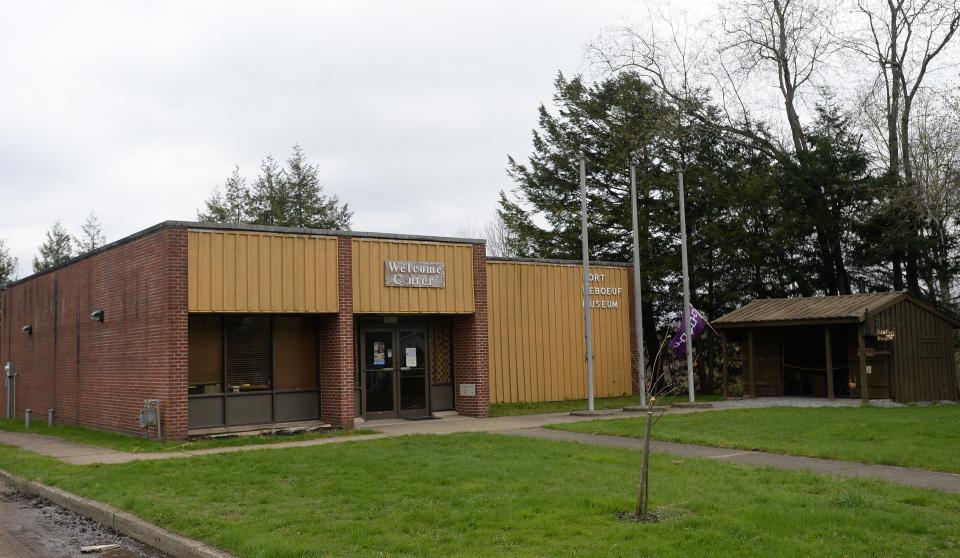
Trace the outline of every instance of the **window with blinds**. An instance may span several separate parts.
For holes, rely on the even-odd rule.
[[[276,390],[311,390],[317,388],[317,331],[315,318],[306,316],[276,316],[273,323],[274,351],[273,357],[276,386]]]
[[[224,317],[224,363],[226,388],[228,392],[267,391],[272,390],[272,330],[270,317],[244,316],[244,317]]]
[[[223,392],[223,342],[222,321],[219,316],[199,315],[190,315],[188,322],[188,393],[192,395],[214,394]]]

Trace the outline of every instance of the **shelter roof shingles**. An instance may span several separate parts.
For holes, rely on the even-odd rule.
[[[865,309],[874,312],[891,304],[908,295],[903,292],[889,292],[885,293],[869,293],[849,295],[796,298],[758,299],[713,321],[714,326],[734,326],[742,324],[781,323],[787,324],[798,321],[815,321],[819,320],[859,322],[863,320]]]

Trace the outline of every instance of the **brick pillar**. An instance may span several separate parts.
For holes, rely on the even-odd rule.
[[[352,237],[342,235],[338,240],[338,314],[328,317],[321,327],[320,338],[321,359],[320,390],[321,418],[328,423],[350,429],[354,428],[355,405],[354,376],[355,372],[354,355],[354,331],[352,277]]]
[[[490,400],[489,395],[487,288],[486,281],[486,267],[485,244],[474,244],[473,262],[475,311],[472,315],[459,317],[454,320],[453,332],[455,384],[455,409],[459,414],[477,417],[489,417]],[[471,384],[475,395],[463,395],[465,390],[469,391]]]
[[[185,439],[188,431],[188,265],[188,235],[186,229],[175,228],[165,231],[167,256],[169,260],[166,270],[167,307],[166,313],[167,356],[168,360],[165,398],[161,400],[161,413],[163,436],[170,439]],[[149,433],[156,434],[151,428]]]
[[[639,373],[639,349],[637,341],[636,312],[636,306],[634,298],[634,282],[635,280],[633,267],[628,267],[628,286],[629,292],[626,298],[629,306],[629,327],[631,358],[631,372],[632,394],[639,396],[639,385],[640,380]]]

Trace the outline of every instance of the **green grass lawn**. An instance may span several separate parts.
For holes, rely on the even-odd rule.
[[[668,519],[655,525],[618,521],[615,512],[632,509],[639,454],[628,450],[487,434],[460,434],[441,436],[412,436],[329,445],[112,465],[70,466],[7,446],[0,446],[0,467],[117,506],[184,535],[206,541],[241,557],[384,556],[738,556],[957,556],[960,552],[960,497],[859,479],[847,479],[656,455],[652,462],[651,504]]]
[[[562,412],[568,412],[578,410],[583,410],[587,408],[587,399],[570,400],[528,403],[500,403],[491,405],[491,416],[507,416]],[[634,406],[639,405],[639,396],[631,396],[600,398],[595,399],[595,409],[601,410],[608,409],[620,409],[626,406]],[[674,402],[687,402],[687,396],[683,394],[674,396],[666,396],[657,400],[656,405],[668,405]],[[718,401],[724,398],[719,395],[697,395],[697,401]]]
[[[337,430],[325,432],[314,432],[286,435],[250,436],[239,436],[230,438],[200,439],[189,441],[168,441],[160,442],[156,440],[97,430],[81,426],[56,424],[49,428],[45,422],[34,422],[29,430],[24,430],[24,421],[20,419],[0,419],[0,430],[4,431],[37,434],[57,437],[65,440],[128,452],[186,451],[210,448],[266,444],[323,438],[336,436],[369,434],[374,431],[357,429],[351,431]]]
[[[867,407],[859,408],[772,408],[727,410],[663,416],[654,426],[654,439],[744,449],[756,449],[779,453],[960,472],[960,405],[937,405],[890,408]],[[644,418],[581,422],[549,426],[557,429],[638,438],[643,436]]]

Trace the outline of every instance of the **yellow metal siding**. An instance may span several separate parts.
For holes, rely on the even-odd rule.
[[[545,401],[586,398],[587,394],[582,298],[581,267],[576,265],[517,262],[488,262],[486,266],[488,297],[490,394],[492,403]],[[626,395],[632,392],[628,275],[625,267],[591,266],[591,272],[606,274],[606,279],[592,286],[622,288],[620,295],[594,295],[593,300],[617,300],[619,308],[593,308],[593,327],[595,394],[599,397]]]
[[[248,232],[188,231],[188,307],[190,312],[282,313],[310,313],[337,312],[337,238]]]
[[[373,239],[354,239],[352,247],[353,257],[353,296],[355,313],[474,313],[474,302],[473,245],[463,244],[413,242]],[[445,266],[445,288],[391,287],[384,286],[384,264],[386,260],[443,262]]]

